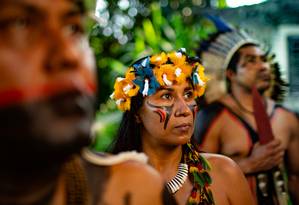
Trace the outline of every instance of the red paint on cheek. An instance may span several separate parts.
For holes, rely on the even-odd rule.
[[[160,109],[156,109],[154,112],[158,114],[160,117],[160,122],[165,122],[166,116],[166,112],[164,110]]]
[[[90,81],[90,82],[79,83],[68,81],[64,82],[54,82],[46,84],[33,86],[21,87],[11,88],[3,90],[0,91],[0,107],[5,106],[21,103],[31,102],[38,99],[41,99],[53,96],[57,94],[69,91],[76,90],[89,95],[94,95],[97,87],[95,82]]]

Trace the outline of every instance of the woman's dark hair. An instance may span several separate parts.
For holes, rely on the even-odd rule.
[[[112,145],[111,152],[115,154],[116,154],[123,151],[128,151],[135,150],[140,152],[142,151],[141,134],[140,135],[142,125],[136,121],[136,115],[141,107],[143,103],[144,98],[140,92],[136,96],[132,97],[131,102],[131,108],[130,110],[125,112],[123,115],[119,128],[114,141]]]
[[[73,0],[74,3],[76,3],[74,4],[78,6],[80,13],[85,14],[87,9],[86,7],[86,3],[85,0]]]

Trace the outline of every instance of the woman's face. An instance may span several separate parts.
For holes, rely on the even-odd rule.
[[[189,83],[187,82],[181,84],[162,87],[154,94],[145,98],[138,115],[139,119],[142,124],[142,132],[141,132],[143,143],[148,143],[173,146],[174,145],[181,145],[187,143],[190,139],[193,133],[195,116],[197,109],[196,103],[194,99],[194,94],[193,89]]]

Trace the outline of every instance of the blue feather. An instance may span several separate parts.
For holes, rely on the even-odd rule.
[[[207,18],[213,22],[219,33],[220,32],[229,32],[233,30],[230,26],[229,28],[229,25],[228,25],[220,18],[216,16],[213,16],[208,14],[204,16],[208,17]]]

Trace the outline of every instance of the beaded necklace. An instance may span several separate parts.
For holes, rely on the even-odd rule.
[[[200,154],[194,147],[191,143],[187,143],[187,144],[183,146],[184,154],[184,164],[185,162],[188,166],[189,170],[188,176],[189,174],[189,179],[193,185],[193,189],[192,189],[190,197],[188,199],[187,205],[215,205],[215,204],[210,186],[212,182],[212,180],[208,172],[210,170],[210,166],[207,160],[203,157]]]

